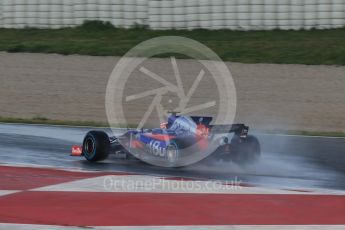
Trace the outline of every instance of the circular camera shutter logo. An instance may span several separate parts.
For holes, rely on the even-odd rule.
[[[124,109],[125,102],[126,103],[150,96],[153,98],[152,101],[145,111],[137,111],[142,118],[137,125],[138,130],[144,128],[149,116],[154,112],[158,114],[157,127],[165,121],[168,113],[162,105],[162,101],[165,95],[171,93],[176,94],[179,101],[174,109],[179,115],[190,114],[198,116],[198,111],[217,106],[217,115],[213,117],[213,124],[232,124],[236,113],[236,92],[232,76],[228,68],[217,55],[210,49],[204,45],[194,40],[182,37],[174,36],[162,36],[145,41],[134,47],[119,60],[112,72],[107,85],[105,103],[108,122],[114,133],[116,133],[116,125],[127,126],[128,122]],[[166,151],[168,156],[166,161],[158,161],[141,158],[148,163],[166,167],[173,166],[182,166],[191,164],[199,161],[213,152],[217,146],[210,148],[202,153],[191,153],[196,151],[190,147],[182,149],[177,147],[175,143],[167,143]],[[219,97],[218,101],[213,100],[205,101],[197,105],[189,106],[189,103],[200,83],[203,79],[206,71],[213,77]],[[196,60],[200,63],[201,69],[193,77],[196,79],[186,91],[182,80],[184,76],[180,73],[177,62],[174,56],[168,55],[173,53]],[[160,87],[152,89],[144,89],[140,92],[126,96],[126,84],[131,75],[134,71],[138,71],[144,75],[159,83]],[[173,71],[175,81],[171,82],[143,65],[144,62],[157,55],[170,56],[168,57],[170,67]],[[178,154],[181,159],[172,164],[172,157]],[[173,103],[170,98],[167,103]],[[181,157],[181,155],[185,155],[188,157]]]

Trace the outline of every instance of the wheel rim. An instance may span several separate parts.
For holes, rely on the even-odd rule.
[[[95,148],[95,144],[92,138],[87,138],[89,139],[86,139],[84,147],[86,155],[86,157],[92,157],[92,156],[94,153]]]

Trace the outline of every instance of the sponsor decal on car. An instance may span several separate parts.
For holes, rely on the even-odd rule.
[[[166,155],[166,149],[165,145],[163,146],[162,142],[154,140],[151,140],[146,146],[151,154],[155,156],[161,157],[165,157]]]

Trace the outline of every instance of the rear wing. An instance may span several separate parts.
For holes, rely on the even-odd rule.
[[[248,134],[249,128],[249,127],[244,124],[234,124],[230,125],[210,125],[211,133],[215,134],[226,133],[233,133],[236,135],[241,137],[242,138],[246,138]]]

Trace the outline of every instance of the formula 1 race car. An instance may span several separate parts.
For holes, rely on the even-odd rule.
[[[86,134],[82,146],[74,146],[72,149],[72,155],[84,156],[89,162],[96,162],[106,159],[111,152],[122,158],[136,158],[150,164],[166,167],[177,167],[189,165],[203,160],[211,158],[223,161],[232,161],[240,164],[255,162],[260,156],[260,145],[256,137],[248,134],[249,127],[243,124],[221,125],[211,125],[212,117],[182,116],[170,115],[167,122],[161,124],[159,128],[153,129],[127,130],[123,135],[109,137],[107,133],[102,131],[91,131]],[[231,133],[233,135],[229,141]]]

